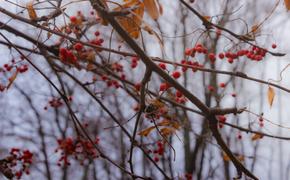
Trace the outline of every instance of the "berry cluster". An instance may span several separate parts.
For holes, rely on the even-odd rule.
[[[238,51],[234,52],[230,51],[226,52],[222,52],[217,55],[213,53],[208,52],[208,49],[201,44],[197,44],[194,48],[187,48],[185,51],[185,55],[188,56],[195,57],[196,54],[203,54],[207,56],[211,63],[215,63],[217,56],[221,59],[227,58],[227,60],[230,64],[234,62],[234,60],[244,56],[249,59],[253,61],[261,61],[266,56],[267,52],[267,50],[256,46],[251,46],[251,48],[247,49],[242,49]],[[272,44],[272,48],[274,49],[278,46],[276,44]]]
[[[180,91],[176,90],[175,97],[175,101],[178,103],[182,104],[186,103],[187,99],[186,98]]]
[[[28,65],[21,62],[22,61],[26,58],[22,57],[21,56],[21,60],[18,62],[17,63],[14,59],[10,60],[12,61],[3,65],[3,68],[0,68],[0,72],[9,74],[13,73],[11,74],[13,75],[6,75],[11,77],[8,78],[9,83],[8,85],[2,84],[0,82],[0,92],[3,92],[4,90],[9,88],[9,87],[16,78],[18,74],[19,73],[23,73],[27,72],[29,68]],[[13,68],[15,71],[12,73]]]
[[[19,62],[16,62],[13,58],[10,63],[7,63],[3,65],[3,67],[2,71],[4,71],[5,73],[5,71],[9,72],[10,71],[14,68],[16,68],[17,72],[22,73],[26,72],[28,69],[28,65],[26,64],[19,64]],[[21,56],[21,61],[22,61],[26,58],[22,57]]]
[[[159,91],[166,91],[167,90],[172,86],[168,83],[164,82],[165,83],[161,83],[159,89]]]
[[[29,167],[30,167],[32,163],[33,153],[32,153],[28,150],[21,150],[18,148],[12,148],[10,151],[10,156],[6,157],[1,163],[5,163],[1,165],[2,167],[2,168],[6,169],[6,173],[5,176],[11,178],[15,176],[17,179],[21,179],[21,178],[24,172],[25,173],[28,175],[30,174]]]
[[[60,60],[66,64],[71,64],[75,65],[78,64],[77,58],[73,51],[66,48],[60,48],[59,52],[59,56]]]
[[[107,86],[108,87],[112,87],[113,86],[117,89],[121,87],[120,83],[116,80],[111,79],[106,75],[101,75],[101,80],[105,82],[106,82]]]
[[[192,71],[195,72],[197,71],[197,68],[203,68],[203,65],[198,63],[197,61],[191,61],[181,60],[181,64],[185,65],[194,66],[193,68],[192,66]],[[186,72],[188,68],[188,67],[183,66],[182,69],[183,72]]]
[[[161,141],[159,141],[155,144],[157,144],[157,148],[156,146],[152,152],[152,150],[148,150],[148,154],[152,154],[153,152],[153,159],[155,162],[159,162],[160,158],[162,158],[163,154],[164,156],[165,148],[165,144]]]
[[[61,139],[57,140],[58,144],[58,148],[54,151],[56,152],[61,151],[61,156],[59,160],[58,161],[58,165],[61,166],[63,161],[63,166],[69,166],[70,164],[69,157],[72,157],[77,160],[81,162],[80,163],[82,166],[87,158],[88,160],[98,158],[98,154],[97,151],[94,146],[99,143],[99,138],[96,138],[94,142],[96,144],[93,144],[88,140],[83,139],[79,137],[75,139],[68,137],[69,138]]]
[[[261,128],[264,127],[264,120],[262,116],[260,116],[259,119],[259,125]]]
[[[58,108],[62,106],[63,104],[62,100],[60,99],[62,98],[51,98],[53,99],[49,100],[48,105],[44,107],[44,110],[47,110],[48,108],[48,106],[54,108]]]
[[[185,179],[188,180],[192,180],[193,176],[192,178],[192,174],[188,173],[185,174]]]
[[[131,60],[131,68],[133,69],[137,67],[138,66],[139,58],[137,57],[132,57]]]
[[[223,126],[223,123],[226,122],[226,117],[224,115],[220,115],[218,116],[217,117],[217,118],[220,123],[219,124],[219,128],[223,128],[224,124]]]

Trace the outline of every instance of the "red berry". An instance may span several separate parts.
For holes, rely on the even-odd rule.
[[[83,48],[83,44],[79,43],[77,43],[73,46],[76,51],[81,51]]]
[[[208,88],[209,91],[212,92],[215,90],[213,86],[209,85]]]
[[[209,60],[213,62],[217,59],[216,58],[214,53],[210,53],[208,56],[208,58],[211,59]]]
[[[178,79],[181,75],[182,74],[178,71],[174,71],[172,74],[172,77],[176,79]]]
[[[220,59],[223,59],[225,57],[224,53],[219,53],[219,55],[218,55]]]
[[[234,61],[233,58],[228,58],[228,61],[231,65]]]
[[[190,56],[192,54],[193,50],[194,49],[187,48],[185,51],[185,55],[188,56]]]
[[[70,16],[70,20],[72,23],[76,23],[77,21],[77,17],[75,16]]]
[[[177,90],[176,93],[176,97],[180,98],[181,96],[182,98],[182,93],[181,92]]]
[[[136,91],[140,91],[141,87],[141,83],[138,83],[134,85],[134,87]]]
[[[225,88],[226,84],[225,83],[221,83],[218,85],[222,88]]]
[[[97,30],[94,34],[95,36],[99,36],[100,34],[99,30],[98,32]]]
[[[137,67],[138,63],[137,62],[133,62],[131,65],[131,69],[132,67],[133,69]]]
[[[224,115],[220,115],[217,117],[220,122],[225,122],[226,121],[226,117]]]
[[[165,83],[161,83],[160,86],[159,91],[165,91],[170,87],[169,84]]]
[[[274,49],[278,46],[277,45],[273,43],[272,46],[273,50]]]
[[[164,70],[166,70],[166,64],[164,63],[159,63],[159,67]]]

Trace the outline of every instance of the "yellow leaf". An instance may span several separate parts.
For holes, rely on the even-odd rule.
[[[144,4],[146,9],[148,13],[152,19],[157,20],[159,16],[159,11],[155,0],[144,0]]]
[[[138,135],[143,136],[148,136],[151,132],[154,128],[155,130],[155,127],[153,126],[150,127],[145,129],[139,132]]]
[[[251,141],[253,141],[263,138],[263,135],[259,134],[254,134],[251,139],[253,140]]]
[[[16,78],[18,73],[18,71],[14,72],[14,74],[7,80],[9,80],[9,84],[7,85],[7,89],[9,89],[9,88],[12,84]]]
[[[35,20],[37,17],[36,11],[35,10],[33,6],[33,1],[29,1],[31,2],[28,2],[26,6],[28,13],[29,17],[31,20]]]
[[[287,11],[290,10],[290,0],[284,0]]]
[[[274,89],[273,88],[269,86],[267,95],[268,97],[268,102],[270,106],[271,108],[272,106],[275,95]]]

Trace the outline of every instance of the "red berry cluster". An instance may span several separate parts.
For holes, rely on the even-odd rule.
[[[10,170],[11,168],[14,175],[17,179],[21,179],[24,171],[28,176],[30,174],[29,167],[30,167],[32,163],[33,153],[32,153],[28,150],[21,150],[18,148],[12,148],[10,151],[11,156],[8,158],[9,160],[6,165],[7,165]]]
[[[61,151],[61,156],[59,160],[58,161],[58,166],[62,166],[62,161],[64,166],[69,166],[70,164],[69,157],[72,157],[77,160],[80,161],[80,164],[83,165],[85,160],[88,159],[93,159],[98,158],[98,154],[97,151],[94,146],[89,140],[85,140],[79,137],[75,139],[68,137],[69,138],[61,139],[57,140],[58,144],[58,148],[54,151],[56,152]],[[96,138],[94,142],[96,144],[100,143],[99,142],[99,138]]]
[[[218,116],[217,117],[217,118],[220,123],[219,124],[219,128],[223,128],[224,124],[223,126],[223,123],[226,122],[226,117],[224,115],[220,115]]]
[[[116,72],[123,72],[123,65],[117,62],[116,62],[111,65],[111,69]]]
[[[229,51],[224,53],[224,52],[219,53],[218,56],[221,59],[227,58],[227,60],[229,63],[233,63],[235,59],[237,59],[240,57],[244,56],[253,61],[262,61],[265,56],[267,52],[267,50],[256,46],[253,46],[249,49],[242,49],[236,52],[231,52]],[[217,56],[216,58],[216,54],[212,53],[209,53],[207,48],[205,48],[202,44],[198,44],[193,48],[187,48],[185,51],[185,55],[193,57],[198,53],[207,55],[207,57],[210,61],[211,63],[215,63]],[[276,47],[275,43],[274,45],[273,43],[272,48],[275,49]]]
[[[264,127],[264,120],[262,116],[260,116],[259,119],[259,125],[261,128]]]
[[[171,85],[165,82],[163,83],[161,83],[159,89],[159,91],[164,91],[168,90],[171,86]]]
[[[108,77],[108,76],[103,74],[102,76],[101,74],[101,80],[105,82],[106,82],[107,86],[108,87],[112,87],[112,86],[116,88],[117,89],[121,87],[120,83],[116,80],[113,80]]]
[[[3,72],[8,71],[8,72],[11,71],[13,68],[14,66],[16,69],[19,73],[23,73],[27,71],[28,70],[28,66],[27,64],[23,64],[17,65],[15,60],[13,59],[12,58],[11,63],[7,63],[3,65],[3,67],[2,71],[5,71]],[[25,60],[23,59],[25,58],[21,58],[21,61]]]
[[[165,145],[162,141],[158,141],[157,143],[157,147],[152,151],[153,150],[148,150],[148,153],[151,154],[153,153],[153,159],[155,162],[159,162],[160,158],[164,155],[165,149]]]
[[[19,73],[23,73],[27,71],[28,70],[28,66],[29,65],[25,64],[23,65],[22,65],[18,67],[17,66],[17,70]]]
[[[186,180],[192,180],[192,174],[188,173],[186,173],[185,176]]]
[[[203,65],[198,63],[197,61],[193,61],[181,60],[181,64],[185,65],[194,66],[192,69],[193,72],[195,72],[198,70],[194,67],[200,68],[203,68]],[[187,71],[188,67],[182,67],[182,71],[185,72]]]
[[[237,137],[237,139],[241,140],[242,139],[242,135],[241,132],[238,132]]]
[[[159,63],[158,65],[161,69],[166,70],[166,64],[164,63]]]
[[[8,78],[10,85],[15,79],[17,75],[17,73],[24,73],[28,71],[28,65],[20,62],[26,58],[22,57],[21,56],[21,60],[18,62],[17,63],[14,59],[10,60],[12,61],[3,65],[3,68],[0,67],[0,72],[3,73],[11,74],[13,75],[6,75],[11,77]],[[0,84],[0,92],[3,92],[9,85]],[[12,73],[12,70],[13,68],[15,71]]]
[[[222,59],[227,58],[227,59],[229,63],[233,63],[235,59],[237,59],[244,56],[253,61],[262,61],[265,56],[267,52],[267,50],[265,49],[259,48],[253,45],[251,49],[243,49],[236,52],[231,52],[221,53],[218,55],[220,59]]]
[[[63,104],[62,100],[60,99],[62,98],[54,98],[50,100],[49,101],[48,103],[50,107],[54,108],[58,108],[62,106]],[[45,106],[44,109],[47,110],[47,106]]]
[[[139,58],[137,57],[132,57],[131,60],[131,68],[133,69],[137,67],[138,66]]]
[[[186,99],[184,95],[183,97],[183,95],[180,91],[176,90],[175,97],[175,101],[178,103],[182,104],[186,103],[187,99]]]
[[[95,39],[90,41],[91,44],[98,46],[102,46],[102,45],[104,41],[104,39],[100,38],[95,38]]]
[[[78,64],[76,55],[72,52],[74,51],[64,48],[60,48],[59,55],[60,60],[67,64]]]
[[[214,92],[215,90],[215,89],[212,85],[208,85],[208,91],[210,92]]]
[[[187,48],[185,51],[185,55],[188,56],[195,57],[196,53],[198,53],[207,54],[208,52],[207,48],[205,48],[202,44],[198,44],[193,48]]]

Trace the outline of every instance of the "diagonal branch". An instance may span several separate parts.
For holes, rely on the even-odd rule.
[[[218,122],[215,116],[211,112],[209,108],[199,99],[191,93],[185,88],[154,63],[139,46],[128,34],[115,19],[114,17],[110,16],[109,12],[102,8],[102,3],[98,0],[90,0],[93,7],[100,15],[108,21],[115,30],[133,50],[138,54],[142,61],[146,66],[148,68],[155,72],[170,84],[178,90],[182,92],[188,99],[204,113],[207,114],[207,118],[209,122],[211,131],[216,140],[223,150],[229,157],[234,164],[240,176],[240,172],[244,172],[248,176],[254,179],[259,179],[254,175],[238,160],[227,146],[220,134],[217,128],[217,124]]]

